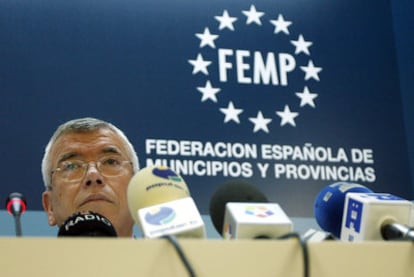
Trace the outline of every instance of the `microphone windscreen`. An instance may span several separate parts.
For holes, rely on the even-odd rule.
[[[127,191],[127,199],[130,212],[138,226],[140,226],[138,218],[138,210],[144,208],[184,198],[189,197],[190,195],[188,188],[183,178],[167,167],[163,166],[148,166],[138,171],[132,178],[129,183]]]
[[[97,213],[89,211],[83,211],[74,214],[67,219],[62,225],[59,229],[58,237],[70,236],[91,237],[117,237],[117,234],[111,222],[105,217]]]
[[[337,238],[339,238],[341,233],[342,220],[345,202],[346,194],[350,192],[361,193],[372,193],[373,191],[366,187],[362,185],[356,183],[344,182],[338,182],[327,186],[322,189],[316,197],[314,203],[314,215],[316,220],[318,224],[323,230],[332,234]]]
[[[230,202],[249,203],[254,202],[261,203],[265,203],[269,201],[264,194],[258,189],[253,185],[245,181],[241,180],[233,180],[225,183],[216,190],[211,199],[209,209],[211,219],[214,226],[218,233],[222,233],[223,228],[226,204]]]
[[[9,214],[13,215],[14,216],[19,216],[25,212],[27,204],[25,199],[23,195],[22,194],[17,192],[12,192],[8,197],[6,201],[6,208]]]

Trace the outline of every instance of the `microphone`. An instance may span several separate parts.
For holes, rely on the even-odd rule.
[[[414,241],[414,229],[409,227],[412,210],[412,203],[409,201],[388,193],[348,193],[346,197],[345,205],[343,211],[343,216],[341,234],[341,240],[346,241],[385,240],[405,240]]]
[[[314,215],[317,222],[320,227],[325,231],[332,234],[337,238],[340,238],[342,221],[345,199],[346,194],[352,192],[362,192],[360,193],[374,192],[366,187],[356,183],[344,182],[338,182],[327,186],[322,189],[316,197],[314,203]]]
[[[117,234],[111,222],[107,218],[102,215],[92,211],[81,211],[74,214],[67,219],[61,226],[58,233],[58,237],[117,237]]]
[[[15,228],[16,236],[18,237],[22,236],[22,231],[21,227],[20,216],[26,211],[26,207],[27,207],[26,201],[22,194],[17,192],[14,192],[9,195],[6,201],[6,208],[9,214],[14,216],[15,224]]]
[[[149,166],[138,171],[132,178],[129,183],[127,193],[128,205],[130,212],[145,238],[156,238],[168,235],[174,235],[178,237],[205,238],[205,228],[204,223],[193,199],[191,198],[190,193],[184,179],[169,168],[164,166]]]
[[[320,231],[312,228],[310,229],[308,229],[302,237],[302,239],[306,242],[319,242],[332,240],[336,240],[336,239],[331,233],[327,232]]]
[[[254,186],[242,180],[236,180],[227,182],[216,190],[210,202],[210,213],[213,224],[216,230],[226,239],[259,238],[276,238],[292,231],[293,224],[277,203],[269,203],[265,195]]]

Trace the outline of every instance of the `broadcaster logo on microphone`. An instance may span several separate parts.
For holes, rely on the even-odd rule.
[[[265,206],[261,205],[259,206],[246,206],[245,213],[245,214],[254,216],[260,218],[265,218],[274,215],[274,212],[273,212]]]
[[[150,224],[153,225],[165,225],[170,223],[174,220],[176,216],[176,212],[172,208],[163,206],[161,207],[156,207],[152,209],[145,214],[145,221]]]
[[[165,166],[155,166],[152,172],[155,176],[162,178],[179,182],[183,181],[182,178],[169,168]]]

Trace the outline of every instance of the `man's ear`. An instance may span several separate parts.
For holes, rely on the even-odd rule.
[[[42,201],[43,207],[46,213],[48,218],[48,222],[50,226],[52,226],[56,225],[56,221],[53,210],[52,199],[52,192],[50,191],[44,191],[42,195]]]

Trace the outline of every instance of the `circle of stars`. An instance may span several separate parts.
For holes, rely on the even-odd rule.
[[[227,107],[220,107],[219,111],[224,114],[224,123],[234,122],[240,124],[239,116],[245,111],[241,108],[236,107],[232,100],[228,102]],[[253,125],[253,133],[261,131],[269,134],[269,129],[268,125],[272,122],[272,118],[264,116],[263,112],[260,109],[255,117],[249,117],[248,119]],[[209,79],[204,85],[196,88],[202,94],[201,98],[201,102],[210,101],[218,103],[217,94],[222,90],[214,86]],[[196,33],[195,35],[200,41],[199,48],[209,47],[215,50],[216,46],[216,40],[219,39],[220,35],[212,33],[208,27],[205,27],[202,33]],[[218,30],[222,31],[226,30],[235,31],[234,25],[240,18],[231,16],[227,10],[223,10],[222,15],[214,16],[215,20],[219,23]],[[195,59],[187,60],[193,66],[192,75],[199,74],[209,75],[208,67],[212,64],[212,61],[206,60],[199,52]],[[255,6],[251,5],[249,10],[242,10],[240,13],[246,17],[245,25],[250,25],[255,24],[259,26],[263,25],[262,18],[266,13],[257,10]],[[295,119],[299,116],[299,112],[292,111],[288,105],[285,105],[283,110],[274,112],[280,119],[280,126],[290,125],[296,127]],[[295,55],[302,55],[310,56],[310,48],[314,43],[304,38],[303,34],[300,34],[296,40],[293,39],[289,41],[295,48]],[[283,15],[280,14],[274,19],[269,20],[269,23],[274,26],[273,34],[290,35],[289,28],[293,23],[285,19]],[[310,58],[307,64],[299,67],[304,73],[304,81],[314,80],[320,82],[319,74],[322,70],[322,67],[317,67]],[[319,95],[310,91],[308,86],[305,85],[302,92],[294,92],[300,101],[300,107],[308,106],[314,108],[316,107],[314,99]]]

